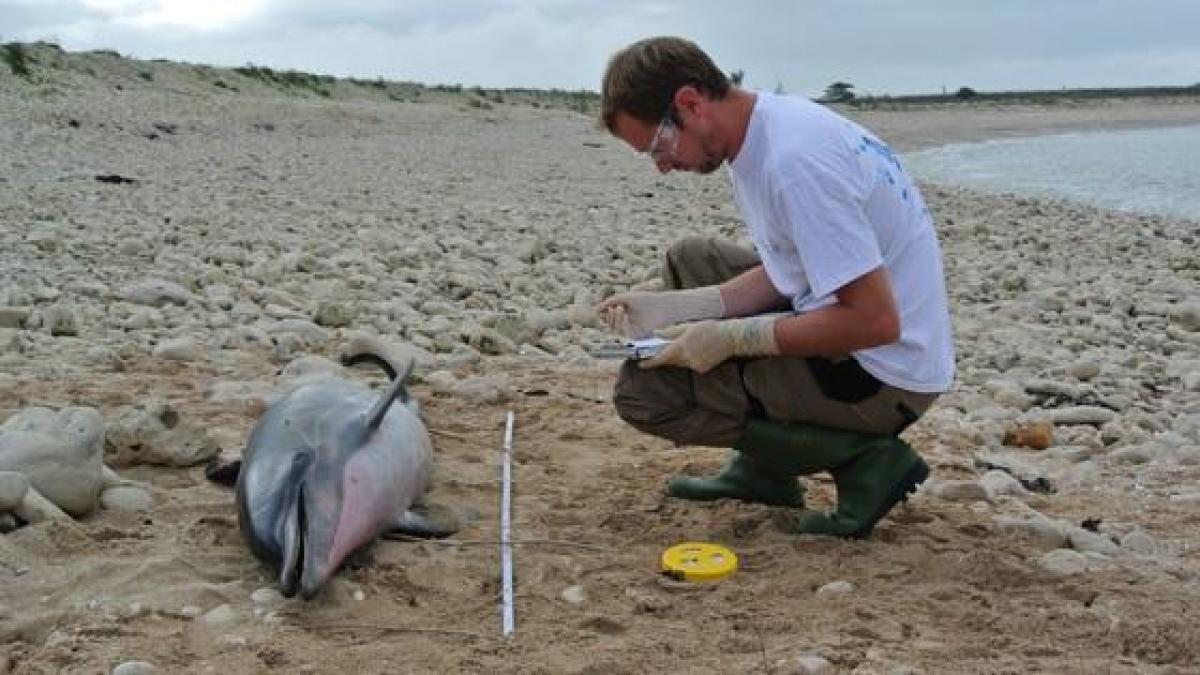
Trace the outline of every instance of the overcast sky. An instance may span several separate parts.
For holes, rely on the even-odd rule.
[[[325,74],[492,87],[529,87],[597,90],[608,55],[635,39],[658,34],[684,35],[700,43],[725,71],[744,70],[747,86],[816,96],[835,79],[850,82],[860,94],[933,93],[968,86],[981,90],[1196,84],[1200,79],[1200,0],[370,0],[0,0],[0,41],[51,40],[72,51],[106,47],[137,58],[162,58],[226,66],[253,64]]]

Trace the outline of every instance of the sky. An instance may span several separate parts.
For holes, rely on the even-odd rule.
[[[747,87],[818,96],[834,81],[849,82],[860,96],[952,92],[965,85],[979,91],[1200,84],[1200,0],[255,0],[0,0],[0,42],[50,40],[69,50],[111,49],[135,58],[160,58],[221,66],[257,65],[322,74],[499,88],[524,87],[597,90],[608,56],[632,41],[654,35],[680,35],[698,42],[724,71],[743,70]]]

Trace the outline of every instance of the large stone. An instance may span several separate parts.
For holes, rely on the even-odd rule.
[[[23,500],[30,487],[29,479],[25,474],[13,471],[0,471],[0,512],[11,511],[19,505]]]
[[[14,471],[26,475],[34,488],[57,506],[75,516],[84,515],[95,508],[102,483],[102,454],[105,436],[104,422],[98,411],[92,408],[73,407],[55,411],[44,408],[33,407],[22,410],[0,426],[0,471]]]
[[[125,408],[110,427],[106,447],[106,459],[115,466],[128,466],[138,464],[146,464],[184,467],[206,462],[219,454],[220,446],[202,427],[185,421],[175,409],[163,400],[152,400],[142,405]]]
[[[148,279],[125,288],[122,292],[122,299],[135,304],[159,307],[170,304],[185,305],[192,297],[191,293],[178,284],[160,279]]]

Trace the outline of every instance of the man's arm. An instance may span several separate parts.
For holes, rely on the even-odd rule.
[[[776,321],[774,325],[774,337],[781,354],[797,356],[836,356],[897,341],[901,334],[900,320],[888,274],[885,268],[880,267],[846,284],[835,293],[838,300],[836,304]]]
[[[769,314],[715,321],[711,320],[676,327],[668,337],[677,338],[656,356],[641,362],[640,368],[653,368],[666,365],[685,367],[703,373],[733,356],[842,356],[852,351],[895,342],[901,335],[899,319],[886,270],[880,267],[843,286],[835,293],[838,299],[836,304],[798,315],[780,317]],[[741,300],[766,299],[761,286],[753,283],[755,277],[748,273],[735,280],[746,284],[737,298]]]
[[[787,310],[790,305],[789,299],[780,294],[771,282],[764,267],[760,264],[721,284],[720,288],[724,309],[723,318],[732,318],[755,315],[765,312]]]

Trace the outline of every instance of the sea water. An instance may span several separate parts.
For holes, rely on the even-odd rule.
[[[955,144],[904,155],[905,167],[921,180],[989,191],[1062,198],[1115,210],[1160,214],[1200,221],[1200,126],[1080,133]]]

